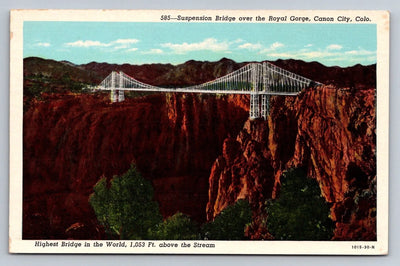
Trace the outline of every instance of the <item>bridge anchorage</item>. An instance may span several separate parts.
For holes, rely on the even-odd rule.
[[[129,76],[121,71],[119,73],[114,71],[109,74],[94,90],[105,90],[111,92],[111,102],[121,102],[125,100],[124,91],[162,92],[201,93],[222,94],[250,94],[250,119],[263,118],[265,120],[269,112],[270,95],[291,96],[295,96],[301,92],[304,88],[320,86],[322,84],[293,73],[278,67],[268,62],[263,63],[250,63],[235,71],[216,79],[202,84],[179,88],[166,88],[154,86],[141,82]]]

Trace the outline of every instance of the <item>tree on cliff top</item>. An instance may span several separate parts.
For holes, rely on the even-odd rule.
[[[291,169],[284,173],[281,184],[280,194],[278,199],[268,201],[266,210],[268,214],[267,225],[269,231],[277,240],[329,240],[333,237],[334,224],[329,216],[330,212],[330,208],[321,194],[320,188],[316,180],[308,177],[302,169]]]
[[[127,172],[120,176],[115,176],[110,182],[110,187],[107,186],[107,181],[105,177],[101,178],[94,187],[94,193],[90,196],[89,201],[94,210],[98,220],[104,227],[108,235],[113,238],[116,237],[120,239],[147,239],[149,229],[153,228],[163,220],[159,210],[158,204],[153,199],[153,189],[151,183],[143,178],[142,178],[133,165]]]
[[[195,223],[186,215],[179,212],[168,218],[154,228],[149,230],[149,238],[157,240],[192,240],[199,239],[200,234],[199,233],[199,229]]]
[[[203,238],[213,240],[240,240],[244,239],[244,234],[246,226],[251,223],[252,214],[249,202],[246,200],[239,200],[234,204],[225,208],[212,222],[204,224],[202,228],[202,232]]]

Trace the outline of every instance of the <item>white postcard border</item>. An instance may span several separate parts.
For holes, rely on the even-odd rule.
[[[354,255],[375,255],[388,254],[388,211],[389,175],[388,171],[389,137],[389,13],[385,11],[358,11],[340,10],[336,11],[322,10],[301,10],[296,11],[288,10],[12,10],[11,14],[10,29],[10,168],[10,194],[9,231],[9,251],[13,253],[105,253],[176,254],[331,254]],[[145,241],[146,248],[130,248],[130,245],[141,241],[110,241],[116,244],[123,243],[129,247],[106,247],[107,241],[72,241],[74,246],[80,244],[80,248],[70,247],[61,247],[62,242],[72,242],[67,240],[22,240],[22,149],[23,94],[23,21],[103,21],[140,22],[160,22],[160,16],[166,14],[174,15],[199,16],[205,14],[209,16],[226,15],[240,17],[271,16],[297,16],[301,17],[330,16],[369,17],[371,21],[354,22],[350,23],[371,23],[377,25],[377,177],[377,241],[202,241]],[[58,247],[35,247],[36,241],[52,243],[57,243]],[[285,22],[267,22],[270,23],[333,23],[320,21],[302,22],[289,21]],[[176,248],[159,247],[163,242],[179,244]],[[374,249],[352,249],[353,245],[374,246]],[[196,243],[215,245],[215,247],[205,247],[193,248]],[[182,247],[183,242],[191,244],[191,248]],[[94,247],[95,242],[102,243],[104,247]],[[267,23],[251,21],[242,23]],[[194,21],[185,23],[202,23],[207,21],[199,22]],[[91,247],[84,247],[85,243],[89,243]],[[228,22],[219,22],[211,21],[215,23],[230,23]],[[155,243],[155,247],[152,246],[148,243]]]

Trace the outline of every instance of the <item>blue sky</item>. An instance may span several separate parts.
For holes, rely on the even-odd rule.
[[[195,23],[121,22],[55,22],[29,21],[24,23],[24,57],[36,56],[48,59],[66,60],[76,64],[84,64],[93,61],[99,62],[139,64],[152,63],[166,63],[179,64],[189,60],[216,61],[224,57],[232,59],[238,62],[284,59],[300,59],[306,61],[317,61],[328,66],[351,66],[359,63],[365,65],[376,63],[376,24],[303,24],[233,23]]]

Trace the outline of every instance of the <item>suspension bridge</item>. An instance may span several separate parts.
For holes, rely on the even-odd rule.
[[[94,90],[102,90],[111,91],[111,102],[121,102],[125,100],[124,91],[161,92],[201,93],[222,94],[250,94],[250,119],[261,118],[266,119],[269,111],[269,99],[271,95],[291,96],[295,96],[300,93],[303,89],[318,86],[323,84],[311,80],[278,67],[268,62],[263,63],[250,63],[235,71],[211,81],[202,84],[179,88],[167,88],[150,85],[139,81],[121,71],[120,72],[112,71]]]

